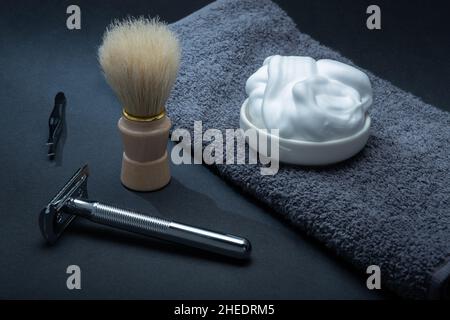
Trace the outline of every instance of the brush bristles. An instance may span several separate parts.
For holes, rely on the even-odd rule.
[[[98,51],[98,58],[105,75],[107,81],[118,97],[123,107],[129,114],[139,117],[150,117],[159,114],[163,111],[178,71],[180,56],[180,50],[177,38],[165,24],[156,19],[138,18],[139,19],[130,18],[123,21],[115,21],[107,29],[103,37],[103,42]]]

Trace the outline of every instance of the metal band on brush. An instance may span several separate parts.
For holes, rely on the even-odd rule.
[[[165,116],[165,110],[164,110],[160,113],[154,116],[146,117],[140,116],[136,116],[129,114],[124,108],[122,111],[124,117],[130,120],[135,121],[139,121],[148,122],[161,119]]]

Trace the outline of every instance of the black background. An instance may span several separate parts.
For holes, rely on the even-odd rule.
[[[376,293],[365,288],[365,274],[357,271],[318,244],[279,220],[266,208],[243,196],[202,166],[172,166],[173,179],[168,187],[156,193],[135,193],[124,189],[118,180],[121,145],[114,124],[120,113],[106,115],[103,106],[109,104],[119,106],[102,78],[94,56],[105,26],[114,18],[143,14],[156,15],[171,23],[206,5],[209,1],[136,1],[1,1],[0,6],[0,103],[3,115],[0,119],[2,168],[1,174],[0,233],[0,298],[166,298],[195,299],[220,298],[242,299],[354,298],[373,299],[396,297],[384,289]],[[450,94],[448,88],[450,77],[448,11],[444,1],[278,1],[295,21],[302,32],[339,51],[362,67],[439,107],[450,111]],[[249,263],[238,263],[87,223],[80,220],[70,227],[55,247],[45,246],[38,229],[37,213],[83,162],[89,162],[92,173],[89,189],[92,198],[188,223],[242,235],[251,239],[254,247],[253,258]],[[58,90],[64,90],[68,98],[67,130],[64,148],[56,163],[46,161],[44,144],[47,136],[47,119],[52,107],[53,97]],[[70,264],[79,264],[82,270],[82,291],[67,291],[65,268]],[[78,4],[82,11],[82,31],[66,30],[66,9],[69,4]],[[366,9],[369,4],[378,4],[382,11],[382,30],[371,31],[366,28]]]

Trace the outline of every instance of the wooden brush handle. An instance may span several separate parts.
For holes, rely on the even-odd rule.
[[[143,121],[134,121],[121,117],[118,123],[118,127],[121,133],[124,149],[122,164],[121,181],[127,188],[138,191],[150,191],[159,189],[165,186],[170,180],[170,174],[167,150],[167,144],[171,122],[167,115],[161,119],[147,122]]]

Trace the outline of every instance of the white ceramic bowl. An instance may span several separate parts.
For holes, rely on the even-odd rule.
[[[255,129],[258,133],[259,138],[266,139],[270,147],[270,139],[279,139],[279,161],[285,163],[301,165],[312,165],[312,166],[333,164],[347,159],[355,155],[364,147],[368,140],[371,121],[370,117],[366,114],[365,122],[362,130],[351,136],[344,138],[322,142],[316,142],[278,138],[258,128],[249,121],[247,114],[247,100],[245,100],[241,108],[240,115],[240,126],[244,131],[248,129]],[[258,151],[257,146],[251,141],[247,140],[250,146],[253,150]]]

